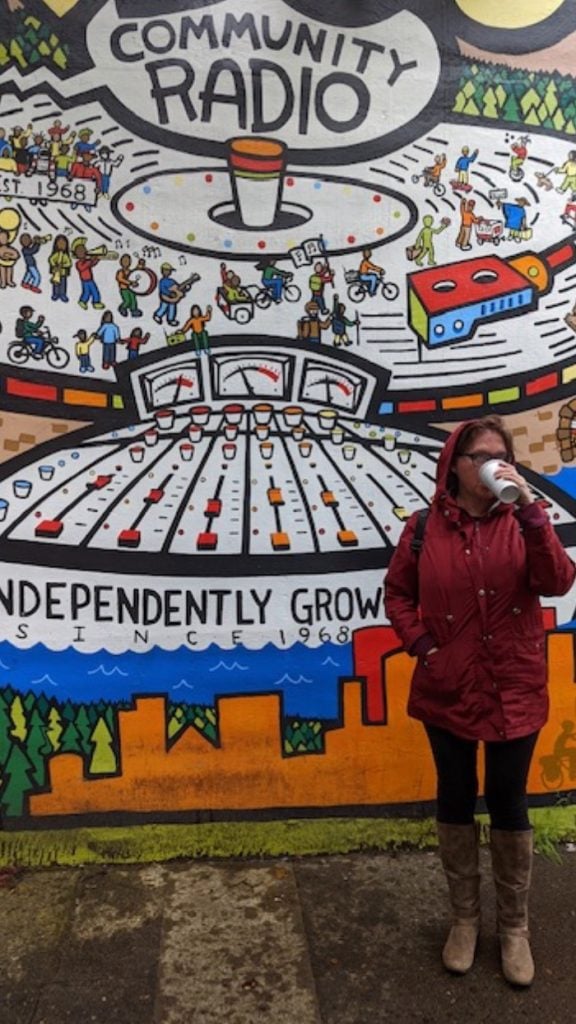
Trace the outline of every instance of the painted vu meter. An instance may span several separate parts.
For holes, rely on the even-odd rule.
[[[307,400],[312,402],[330,405],[347,410],[353,413],[357,411],[366,385],[365,379],[358,374],[319,362],[307,361],[304,366],[301,389],[300,400]]]
[[[148,371],[140,377],[140,384],[144,398],[146,407],[149,411],[165,406],[172,406],[198,399],[202,397],[202,391],[200,382],[197,361],[188,357],[177,362],[171,363],[169,367],[163,366],[157,369]]]
[[[219,398],[235,397],[258,398],[263,397],[289,400],[293,361],[288,355],[271,357],[263,355],[255,354],[250,356],[236,355],[223,357],[213,356],[212,365],[214,377],[214,397]]]

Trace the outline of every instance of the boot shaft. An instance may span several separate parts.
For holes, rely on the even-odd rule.
[[[440,854],[449,889],[450,899],[455,919],[460,921],[474,919],[478,920],[480,909],[479,837],[479,830],[477,824],[463,825],[451,825],[438,822],[437,826]]]
[[[496,891],[499,930],[528,930],[528,898],[531,880],[533,856],[533,830],[521,831],[511,831],[492,829],[490,841],[493,874]]]

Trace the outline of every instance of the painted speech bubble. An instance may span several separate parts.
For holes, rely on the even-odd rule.
[[[438,118],[437,92],[441,73],[441,55],[433,29],[414,11],[404,8],[368,25],[332,25],[299,12],[280,0],[264,0],[256,6],[248,0],[222,0],[218,3],[134,5],[109,2],[98,11],[87,28],[86,43],[93,68],[60,84],[69,98],[94,91],[113,115],[140,136],[195,154],[223,157],[227,138],[239,134],[280,135],[289,147],[293,163],[333,164],[368,158],[397,147]],[[133,13],[139,8],[148,11],[145,15]]]

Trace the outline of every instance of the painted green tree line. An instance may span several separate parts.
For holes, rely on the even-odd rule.
[[[42,693],[19,693],[8,686],[0,691],[0,816],[18,818],[25,815],[28,795],[44,790],[48,782],[48,765],[51,758],[60,754],[76,754],[83,758],[87,778],[117,774],[122,763],[119,744],[118,711],[133,707],[130,701],[110,702],[102,699],[96,702],[77,703],[67,700],[63,702]],[[195,704],[169,703],[167,711],[167,745],[175,743],[187,728],[194,728],[215,747],[219,744],[217,708]],[[329,724],[320,721],[291,718],[284,721],[282,733],[282,748],[285,756],[323,752],[325,731]]]
[[[501,64],[471,60],[463,62],[452,113],[468,116],[513,123],[535,128],[539,128],[571,136],[576,134],[576,80],[571,75],[563,75],[558,72],[531,71],[514,68]]]

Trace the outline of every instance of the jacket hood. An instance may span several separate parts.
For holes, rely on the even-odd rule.
[[[460,519],[461,510],[449,490],[449,473],[455,459],[463,432],[472,426],[480,425],[480,420],[463,421],[447,439],[442,449],[438,460],[436,474],[436,488],[433,502],[441,505],[446,509],[447,504],[450,508],[450,518],[455,521]],[[495,505],[492,511],[499,513],[513,512],[515,507],[513,504],[504,504],[495,500]]]
[[[464,421],[451,434],[446,441],[442,449],[438,460],[436,472],[436,488],[434,500],[438,500],[448,492],[448,478],[450,469],[453,463],[459,446],[462,433],[477,421]]]

